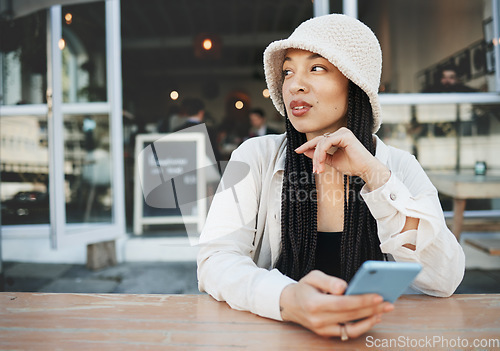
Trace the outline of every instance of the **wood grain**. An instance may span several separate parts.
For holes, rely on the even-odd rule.
[[[456,295],[450,298],[436,298],[420,295],[406,295],[396,302],[396,309],[383,317],[383,321],[366,334],[357,339],[342,342],[336,338],[331,339],[320,337],[297,325],[270,320],[245,312],[233,310],[224,302],[218,302],[206,295],[156,295],[0,293],[0,349],[33,350],[230,350],[282,350],[381,349],[383,345],[374,348],[374,343],[393,340],[398,343],[394,349],[403,349],[401,342],[425,342],[425,339],[440,337],[448,340],[465,339],[472,343],[474,339],[498,339],[500,335],[500,295]],[[432,349],[447,349],[438,346]]]

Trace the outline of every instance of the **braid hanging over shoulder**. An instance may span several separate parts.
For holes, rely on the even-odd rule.
[[[344,226],[341,244],[341,267],[343,278],[348,282],[364,261],[369,260],[384,260],[384,256],[379,247],[380,243],[378,236],[376,221],[372,215],[360,194],[361,189],[365,183],[360,177],[352,177],[344,176]],[[347,122],[347,126],[371,154],[375,156],[375,146],[372,134],[373,118],[371,106],[368,97],[365,92],[356,85],[351,82],[349,88],[349,98]]]
[[[288,119],[286,118],[287,145],[286,150],[285,168],[283,182],[281,206],[281,230],[282,242],[281,253],[276,266],[282,273],[298,280],[312,270],[314,266],[317,237],[317,208],[315,179],[311,160],[294,152],[295,149],[307,141],[305,134],[297,132]]]
[[[317,195],[315,179],[312,169],[312,161],[305,156],[294,153],[295,149],[307,141],[305,134],[298,132],[286,117],[287,145],[281,204],[281,253],[277,261],[276,266],[282,273],[296,280],[300,279],[312,270],[315,264],[315,259],[317,239]],[[379,247],[380,243],[378,238],[376,222],[360,195],[364,182],[360,177],[352,177],[344,176],[344,226],[341,242],[341,266],[342,278],[349,281],[363,262],[367,260],[383,260],[384,257]],[[350,81],[349,90],[347,120],[347,126],[361,142],[371,153],[375,155],[375,147],[372,135],[373,116],[369,99],[365,92]]]

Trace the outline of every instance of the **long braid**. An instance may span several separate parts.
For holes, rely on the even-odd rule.
[[[317,237],[317,197],[315,179],[312,170],[312,161],[294,152],[295,149],[307,141],[305,134],[296,132],[287,117],[286,122],[287,143],[282,193],[281,224],[282,247],[281,254],[277,261],[276,266],[281,272],[297,280],[313,269],[315,262],[315,256]]]
[[[280,271],[294,279],[298,280],[314,269],[317,239],[317,196],[315,178],[312,172],[312,161],[307,157],[293,152],[296,148],[307,141],[305,134],[298,132],[286,117],[287,146],[286,151],[285,167],[283,179],[281,215],[281,253],[277,261],[276,266]],[[378,238],[376,222],[359,193],[365,182],[359,177],[352,177],[344,176],[344,226],[341,242],[341,266],[342,278],[349,281],[362,263],[367,259],[383,260],[383,255],[379,247],[380,243]],[[351,82],[349,88],[347,120],[348,127],[361,142],[374,155],[375,149],[371,132],[373,124],[373,117],[370,102],[365,92]]]
[[[377,225],[366,204],[360,195],[360,191],[365,182],[359,177],[349,177],[345,176],[345,183],[349,184],[345,194],[347,207],[344,207],[344,228],[342,236],[341,249],[341,269],[343,278],[349,281],[363,262],[370,259],[375,260],[383,260],[384,257],[379,247],[380,243],[377,232]],[[348,127],[366,148],[374,155],[375,149],[371,130],[373,125],[373,117],[369,100],[367,94],[357,86],[351,82],[349,88]]]

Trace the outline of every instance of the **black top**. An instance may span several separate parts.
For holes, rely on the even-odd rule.
[[[340,277],[341,273],[341,262],[340,258],[341,254],[341,242],[342,232],[318,232],[316,249],[315,268],[329,275]]]

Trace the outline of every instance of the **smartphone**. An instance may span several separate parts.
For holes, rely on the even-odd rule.
[[[380,294],[386,301],[393,303],[405,291],[421,270],[422,266],[418,263],[409,262],[365,261],[353,277],[348,286],[345,293],[347,295],[354,295],[372,293]]]

